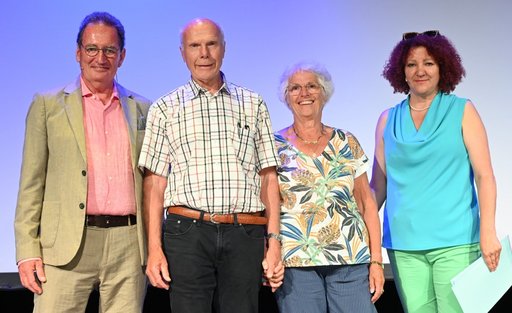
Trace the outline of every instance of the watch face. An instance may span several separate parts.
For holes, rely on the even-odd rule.
[[[268,239],[273,238],[280,242],[282,241],[282,236],[279,234],[271,233],[270,232],[267,236]]]

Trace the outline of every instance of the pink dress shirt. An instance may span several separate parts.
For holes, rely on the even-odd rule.
[[[91,92],[81,78],[84,119],[84,125],[86,142],[88,183],[87,206],[87,215],[123,215],[136,214],[136,206],[133,171],[131,157],[129,135],[124,113],[119,99],[118,92],[115,86],[111,99],[104,105],[99,98]]]

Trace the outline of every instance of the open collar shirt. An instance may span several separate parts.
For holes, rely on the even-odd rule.
[[[128,130],[127,125],[117,89],[114,83],[114,90],[109,102],[105,104],[94,95],[81,78],[81,84],[84,118],[84,127],[86,140],[88,181],[87,190],[87,214],[96,215],[121,215],[136,214],[135,192]]]
[[[222,74],[224,85],[214,94],[201,87],[193,80],[158,99],[152,106],[148,114],[146,132],[138,165],[158,175],[168,177],[164,198],[164,207],[180,205],[212,213],[220,214],[263,211],[264,207],[260,199],[261,183],[259,173],[264,168],[277,166],[279,162],[275,148],[270,118],[266,105],[261,96],[250,90],[227,82]]]

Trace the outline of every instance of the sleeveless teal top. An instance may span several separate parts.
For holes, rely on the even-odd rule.
[[[415,128],[410,112],[408,98],[389,110],[387,122],[384,132],[384,150],[386,163],[387,185],[387,198],[384,211],[383,232],[383,247],[398,250],[425,250],[479,242],[479,209],[475,190],[473,173],[462,135],[462,118],[467,100],[451,95],[438,93],[432,102],[423,122],[418,130]]]

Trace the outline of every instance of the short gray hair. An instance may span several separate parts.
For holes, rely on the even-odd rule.
[[[317,63],[309,62],[300,62],[291,66],[284,71],[280,78],[279,93],[278,95],[280,100],[284,103],[288,105],[286,101],[286,97],[287,89],[289,85],[289,80],[291,76],[298,72],[308,72],[312,73],[317,77],[318,83],[322,86],[326,100],[326,104],[328,102],[334,92],[334,85],[330,74],[324,66]]]

